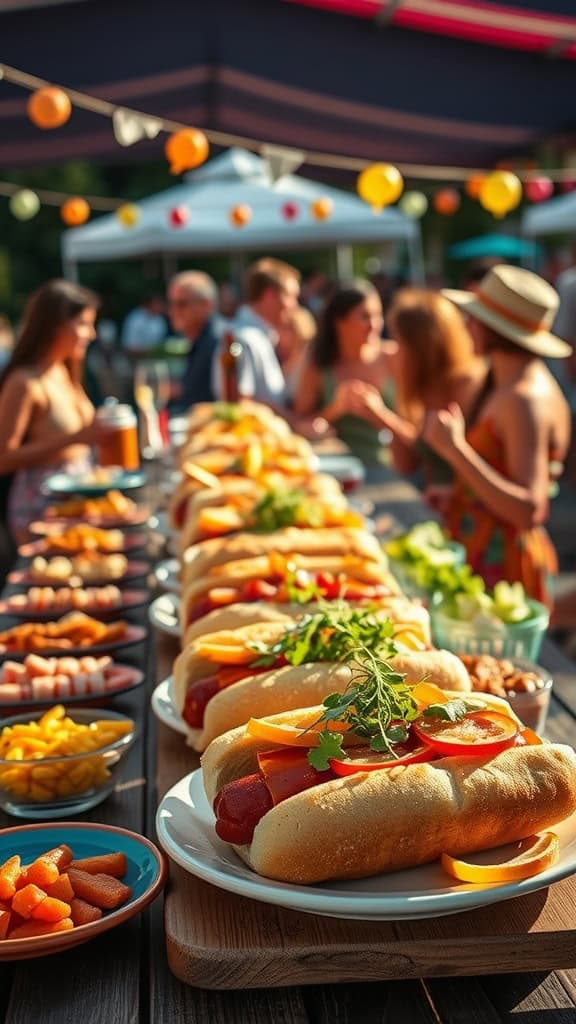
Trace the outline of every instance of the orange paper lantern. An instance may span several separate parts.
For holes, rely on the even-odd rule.
[[[87,201],[80,197],[73,197],[66,200],[61,207],[61,218],[67,226],[78,226],[86,222],[90,216],[90,207]]]
[[[53,129],[64,125],[70,118],[72,107],[69,97],[63,90],[56,87],[49,86],[39,89],[30,96],[27,106],[28,117],[38,127],[42,129]]]
[[[246,204],[241,204],[230,209],[230,220],[233,226],[239,228],[248,224],[252,218],[252,208]]]
[[[470,177],[467,181],[465,187],[466,192],[469,197],[476,200],[479,198],[480,193],[484,179],[484,175],[477,174]]]
[[[168,139],[165,146],[165,154],[170,164],[171,174],[180,174],[185,171],[193,169],[204,163],[208,156],[209,150],[209,143],[204,133],[197,129],[183,129],[172,134]]]
[[[333,203],[331,199],[327,197],[320,197],[311,204],[310,209],[310,213],[315,220],[321,221],[329,219],[333,211]]]
[[[458,190],[451,188],[447,188],[439,191],[435,194],[433,201],[435,210],[440,214],[446,216],[452,215],[458,210],[460,203],[460,196]]]

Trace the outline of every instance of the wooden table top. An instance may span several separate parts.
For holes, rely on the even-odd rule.
[[[576,970],[353,984],[338,984],[231,991],[218,991],[188,987],[171,975],[166,958],[163,921],[163,901],[161,897],[147,912],[89,943],[59,955],[13,964],[0,964],[0,1020],[6,1024],[176,1024],[245,1024],[352,1024],[490,1024],[573,1024],[576,1020]],[[108,800],[77,820],[103,821],[154,837],[157,729],[148,705],[151,691],[165,673],[175,650],[167,639],[150,636],[145,644],[127,651],[122,660],[146,669],[146,685],[129,696],[116,699],[113,707],[136,718],[141,735],[118,770],[118,787]],[[576,735],[576,669],[552,643],[546,641],[540,660],[554,674],[555,688],[548,733],[555,740],[573,742]],[[362,495],[377,502],[377,513],[392,512],[400,522],[412,523],[426,515],[414,489],[396,480],[363,490]],[[131,613],[132,622],[146,624],[146,608]],[[14,826],[17,821],[0,813],[0,827]]]

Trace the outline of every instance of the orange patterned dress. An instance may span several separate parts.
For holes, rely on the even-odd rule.
[[[452,537],[465,546],[469,563],[491,589],[500,580],[522,583],[528,596],[552,607],[550,587],[551,579],[558,571],[556,552],[545,529],[539,526],[524,530],[519,529],[509,522],[500,519],[484,505],[461,479],[456,484],[452,500],[446,516],[446,526]],[[479,420],[467,433],[468,442],[478,455],[499,473],[508,478],[502,441],[497,437],[490,420]]]

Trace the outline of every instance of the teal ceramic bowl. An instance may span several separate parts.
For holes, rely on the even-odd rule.
[[[157,847],[145,837],[125,829],[102,824],[64,822],[57,824],[37,824],[6,829],[0,832],[0,864],[16,854],[20,855],[22,864],[28,865],[41,854],[63,843],[71,847],[75,860],[115,852],[124,852],[127,860],[127,872],[122,881],[132,889],[131,897],[117,910],[106,912],[100,920],[60,933],[29,938],[5,939],[0,942],[0,961],[11,961],[29,959],[60,952],[87,941],[121,924],[137,914],[153,901],[165,885],[167,873],[166,859]]]

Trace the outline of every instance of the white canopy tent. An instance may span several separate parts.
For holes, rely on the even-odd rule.
[[[350,276],[352,268],[350,245],[365,243],[377,244],[392,241],[407,244],[411,279],[415,281],[423,280],[420,226],[396,209],[385,209],[378,216],[358,196],[294,175],[285,175],[273,182],[268,161],[242,149],[233,148],[188,175],[181,184],[139,202],[141,217],[136,227],[124,228],[114,213],[104,216],[84,226],[64,232],[62,243],[62,256],[66,276],[77,279],[79,262],[135,258],[152,254],[177,255],[229,253],[232,258],[251,251],[267,252],[283,250],[337,248],[339,276]],[[323,221],[315,220],[310,211],[311,203],[323,197],[331,198],[333,205],[331,216]],[[229,210],[242,203],[252,209],[252,220],[242,228],[232,226]],[[169,223],[169,211],[178,206],[188,207],[189,219],[184,226],[176,228]],[[297,215],[288,221],[282,214],[282,208],[287,202],[297,208]]]
[[[554,198],[536,205],[526,210],[522,220],[522,231],[524,235],[529,236],[552,234],[570,234],[576,232],[576,191],[566,195]]]

